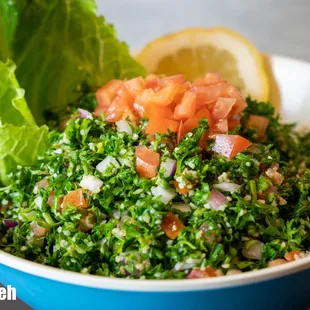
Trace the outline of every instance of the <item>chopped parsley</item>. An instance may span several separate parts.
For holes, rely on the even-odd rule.
[[[251,140],[252,146],[232,159],[228,159],[212,151],[213,140],[207,140],[207,149],[203,150],[197,145],[208,128],[207,120],[201,120],[198,128],[187,134],[177,147],[175,134],[156,134],[153,141],[144,133],[145,123],[143,119],[136,127],[129,122],[131,133],[117,132],[115,124],[107,123],[101,118],[83,119],[74,114],[63,133],[53,131],[49,133],[49,148],[45,155],[40,157],[37,166],[20,167],[10,175],[11,185],[0,189],[0,248],[8,253],[43,264],[77,272],[107,276],[154,279],[186,278],[193,268],[213,267],[219,276],[233,270],[247,271],[267,267],[269,262],[282,258],[293,250],[298,250],[305,254],[310,248],[310,173],[309,169],[310,133],[301,134],[295,131],[293,125],[282,124],[269,104],[256,102],[248,98],[248,106],[243,114],[240,127],[234,132]],[[137,175],[135,149],[139,145],[143,145],[160,154],[160,164],[156,178],[148,179]],[[270,120],[264,139],[257,139],[253,128],[247,128],[246,124],[250,115],[264,116]],[[180,228],[177,237],[169,238],[163,227],[163,221],[169,215],[176,219],[171,226],[172,233]],[[220,209],[213,208],[210,202],[213,191],[219,192],[225,200]],[[163,163],[168,159],[176,160],[176,173],[167,176]],[[79,190],[79,208],[69,200],[68,194]],[[84,99],[85,105],[93,105],[91,95]],[[224,188],[233,185],[235,191]]]

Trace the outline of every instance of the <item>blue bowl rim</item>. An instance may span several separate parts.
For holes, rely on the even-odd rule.
[[[107,277],[77,273],[35,263],[22,258],[17,257],[0,250],[0,263],[13,269],[29,274],[47,279],[74,285],[103,289],[119,290],[123,291],[156,292],[165,292],[188,291],[206,290],[224,288],[251,284],[265,281],[293,274],[310,268],[310,256],[303,258],[299,260],[275,267],[247,272],[241,274],[211,278],[195,279],[169,280],[150,280],[130,279]]]

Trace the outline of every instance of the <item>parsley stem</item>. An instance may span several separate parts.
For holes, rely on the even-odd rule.
[[[42,215],[47,224],[51,226],[55,225],[55,223],[52,218],[48,212],[43,212]]]
[[[250,180],[249,185],[250,186],[250,190],[252,197],[252,201],[255,202],[257,201],[257,193],[256,184],[255,180]]]

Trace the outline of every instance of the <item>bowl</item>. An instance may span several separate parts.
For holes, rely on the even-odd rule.
[[[208,309],[224,310],[233,309],[244,310],[267,309],[310,309],[310,287],[308,279],[310,278],[310,257],[276,267],[253,271],[242,274],[207,279],[177,280],[141,280],[110,278],[92,275],[86,275],[45,266],[22,259],[0,251],[0,280],[5,286],[10,285],[15,288],[18,296],[35,310],[64,309],[122,309],[159,309],[163,310]],[[303,123],[309,123],[310,113],[310,107],[307,103],[310,96],[310,63],[273,55],[271,63],[282,95],[282,108],[284,118],[290,121],[299,121]]]

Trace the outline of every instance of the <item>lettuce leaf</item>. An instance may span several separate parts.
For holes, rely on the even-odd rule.
[[[19,85],[14,74],[16,67],[13,61],[9,60],[5,63],[0,62],[0,123],[4,124],[8,123],[19,126],[24,124],[33,125],[37,125],[28,107],[24,97],[25,91],[19,87]]]
[[[11,58],[11,46],[13,39],[14,33],[17,23],[17,10],[14,1],[6,0],[7,1],[2,0],[0,3],[0,60],[6,61],[9,58]]]
[[[123,79],[145,74],[145,69],[130,56],[127,45],[118,41],[114,28],[106,22],[104,18],[96,16],[96,5],[94,0],[35,0],[16,0],[20,10],[13,48],[13,58],[17,65],[17,77],[20,83],[26,90],[26,98],[30,108],[36,120],[41,124],[45,122],[45,118],[49,111],[57,115],[64,110],[67,104],[75,102],[80,96],[79,90],[85,83],[93,89],[101,86],[108,81],[116,78]]]
[[[37,157],[44,154],[47,147],[47,139],[48,127],[44,125],[43,127],[33,126],[15,126],[11,124],[7,124],[0,126],[0,179],[5,186],[10,183],[9,173],[15,170],[18,165],[25,166],[33,165],[37,162]]]
[[[16,169],[18,165],[35,165],[38,155],[43,155],[47,147],[47,136],[48,130],[47,126],[38,127],[36,124],[24,98],[24,90],[20,88],[14,74],[15,64],[9,60],[5,63],[0,62],[0,149],[0,183],[6,185],[10,183],[10,179],[9,174]]]

